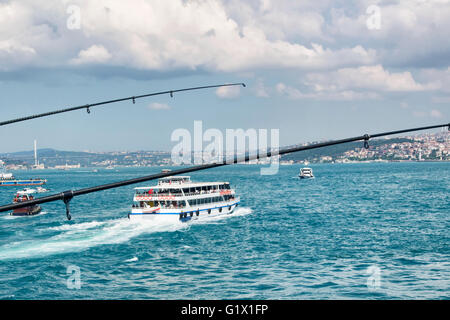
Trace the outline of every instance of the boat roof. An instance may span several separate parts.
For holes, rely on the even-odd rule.
[[[190,181],[190,176],[187,176],[177,175],[175,176],[169,176],[161,178],[159,178],[160,181],[163,180],[181,179],[189,179]],[[168,170],[170,170],[169,168]]]
[[[37,190],[33,189],[28,188],[21,190],[17,191],[17,194],[20,195],[30,195],[37,192],[35,191]]]
[[[197,187],[208,186],[225,184],[229,184],[229,182],[189,182],[191,183],[173,184],[163,184],[155,186],[141,187],[134,188],[135,190],[156,189],[169,189],[188,188]]]

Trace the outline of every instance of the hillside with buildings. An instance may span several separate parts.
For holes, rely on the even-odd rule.
[[[362,142],[357,142],[298,152],[281,157],[281,164],[289,164],[309,162],[314,163],[337,163],[361,161],[450,161],[450,134],[446,132],[433,134],[427,134],[387,139],[374,139],[369,141],[370,149],[365,149]],[[85,152],[63,151],[51,149],[38,149],[40,150],[0,154],[0,160],[4,160],[6,168],[10,170],[23,169],[41,169],[46,168],[61,169],[87,167],[108,167],[121,166],[132,167],[165,166],[173,165],[170,152],[158,151],[137,151],[129,152],[125,151],[111,152]],[[258,161],[253,161],[250,163],[267,163],[267,159]]]
[[[414,136],[408,136],[400,138],[382,139],[374,139],[369,141],[369,149],[365,149],[362,142],[357,142],[297,153],[282,157],[281,161],[284,163],[294,163],[307,161],[314,163],[320,162],[324,163],[329,162],[334,162],[339,163],[357,161],[450,161],[450,134],[447,132],[433,134],[425,134]]]

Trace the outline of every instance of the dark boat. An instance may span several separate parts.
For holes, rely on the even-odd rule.
[[[39,214],[42,210],[42,208],[38,205],[34,205],[26,207],[17,209],[16,209],[11,212],[10,215],[15,216],[27,216]],[[13,200],[13,203],[18,203],[25,202],[31,200],[35,199],[34,198],[29,192],[25,191],[18,191],[16,195]]]

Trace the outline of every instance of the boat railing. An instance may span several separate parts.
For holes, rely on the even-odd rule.
[[[218,194],[223,195],[232,194],[232,190],[231,189],[227,189],[223,190],[224,189],[218,189],[220,190],[214,189],[216,190],[212,190],[204,191],[204,190],[196,192],[184,193],[184,196],[183,193],[154,193],[148,194],[150,193],[140,194],[135,194],[136,199],[137,198],[144,197],[173,197],[194,196],[201,195],[214,194]]]
[[[223,205],[229,205],[229,201],[234,201],[239,202],[241,197],[237,196],[237,197],[233,197],[232,199],[225,201],[220,201],[211,203],[207,203],[189,206],[181,204],[177,205],[172,204],[166,205],[161,203],[157,206],[147,206],[143,204],[133,204],[131,208],[142,209],[154,210],[161,209],[191,209],[201,207],[199,208],[207,207],[211,207],[212,204],[216,207]]]

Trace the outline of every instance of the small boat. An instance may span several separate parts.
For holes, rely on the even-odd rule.
[[[229,182],[192,182],[189,176],[172,176],[161,178],[156,186],[135,188],[135,193],[131,213],[127,216],[131,219],[139,218],[152,220],[156,223],[160,221],[181,222],[187,222],[193,220],[202,220],[221,215],[231,214],[240,203],[240,199],[231,188]]]
[[[49,192],[49,189],[47,189],[39,186],[36,188],[36,192],[38,193],[42,193]]]
[[[39,214],[42,210],[40,206],[38,205],[32,205],[30,206],[13,210],[10,214],[10,215],[15,216],[27,216]],[[17,193],[13,200],[13,203],[20,203],[35,199],[32,195],[33,191],[33,189],[24,189],[26,190],[18,191]]]
[[[105,168],[107,170],[111,170],[115,169],[114,166],[110,165]]]
[[[300,169],[299,178],[303,179],[314,178],[314,176],[311,168],[305,167]]]
[[[31,178],[33,179],[20,180],[16,179],[12,174],[8,173],[3,173],[1,174],[0,175],[0,186],[40,186],[46,183],[47,181],[48,180],[36,178],[38,179]]]
[[[171,169],[162,169],[161,173],[162,172],[163,173],[167,173],[171,172]]]
[[[9,173],[5,172],[4,162],[0,162],[0,186],[40,186],[46,183],[47,181],[48,180],[38,178],[34,178],[21,180],[17,179],[16,178],[12,173]]]
[[[6,180],[0,179],[0,186],[40,186],[46,184],[47,180],[43,179],[39,179],[19,180]]]
[[[14,180],[15,178],[12,173],[1,172],[0,175],[0,180]]]

